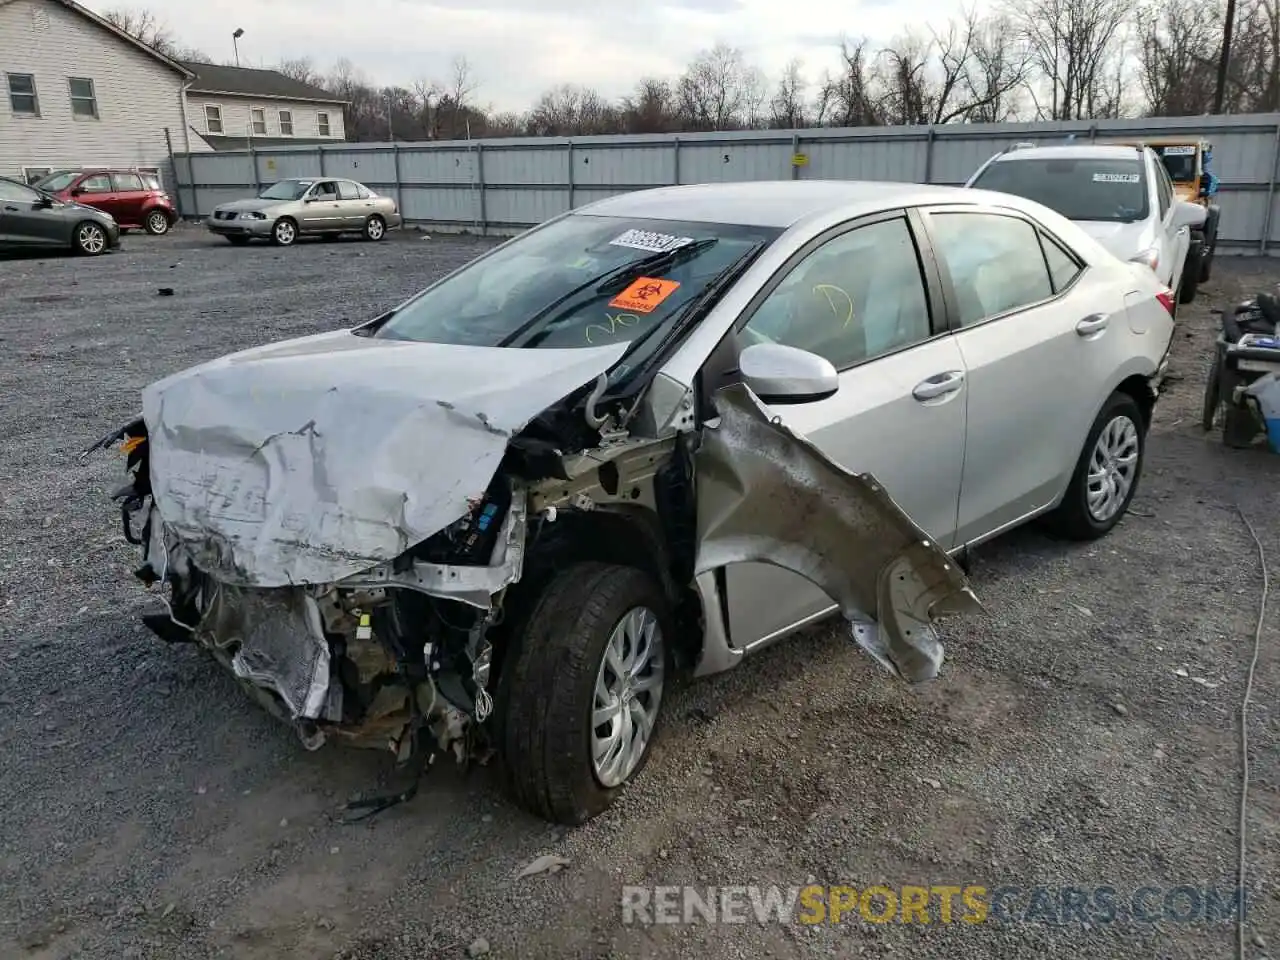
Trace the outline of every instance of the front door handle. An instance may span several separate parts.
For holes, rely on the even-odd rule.
[[[19,212],[19,208],[15,206],[11,205],[7,205],[3,208],[7,211],[12,212]]]
[[[927,401],[954,393],[962,387],[965,374],[961,371],[947,371],[933,376],[923,381],[913,389],[913,397],[919,401]]]
[[[1106,329],[1109,323],[1109,316],[1106,314],[1095,314],[1086,317],[1078,322],[1076,326],[1076,332],[1083,337],[1088,337],[1100,333]]]

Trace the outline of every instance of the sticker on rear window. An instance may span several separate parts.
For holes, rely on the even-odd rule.
[[[1174,146],[1166,146],[1162,152],[1164,156],[1177,156],[1194,155],[1197,148],[1193,145],[1178,145]]]
[[[1112,183],[1138,183],[1140,179],[1138,174],[1126,173],[1094,173],[1092,177],[1093,182]]]
[[[681,284],[675,281],[643,277],[634,282],[609,302],[609,306],[619,309],[644,314],[650,313],[675,292]]]
[[[654,252],[664,252],[676,249],[694,242],[693,238],[684,237],[634,229],[630,229],[610,242],[611,245],[620,246]]]

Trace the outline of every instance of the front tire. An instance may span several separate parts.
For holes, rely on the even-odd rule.
[[[386,225],[385,221],[382,217],[375,214],[370,216],[365,222],[364,231],[364,237],[370,241],[380,241],[385,237],[386,229]]]
[[[83,221],[77,225],[73,234],[73,245],[77,253],[84,256],[98,256],[105,251],[107,244],[106,231],[99,225],[91,221]]]
[[[496,732],[509,789],[520,806],[545,819],[565,825],[579,825],[606,810],[646,765],[659,724],[665,677],[670,673],[671,616],[663,591],[650,575],[636,568],[586,562],[565,568],[547,584],[503,665],[498,694]]]
[[[1108,398],[1090,430],[1063,501],[1048,518],[1050,529],[1064,538],[1075,540],[1095,540],[1107,534],[1126,513],[1138,486],[1144,458],[1147,427],[1141,408],[1131,395],[1117,391]]]
[[[1203,248],[1198,244],[1193,244],[1188,251],[1180,279],[1177,299],[1180,303],[1187,304],[1193,302],[1196,297],[1200,280],[1201,266],[1201,259],[1203,255]]]
[[[272,227],[271,240],[274,245],[284,247],[292,245],[297,241],[298,229],[296,223],[288,218],[279,218]]]
[[[169,231],[171,224],[169,216],[162,210],[152,210],[147,216],[145,220],[144,227],[147,233],[151,235],[163,235]]]

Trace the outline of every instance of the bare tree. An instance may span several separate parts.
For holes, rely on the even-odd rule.
[[[820,100],[831,125],[848,127],[857,126],[882,125],[884,121],[881,107],[877,100],[874,80],[870,68],[871,53],[869,41],[864,38],[855,42],[847,39],[841,41],[842,70],[837,74],[829,75],[824,85]]]
[[[122,7],[108,10],[102,14],[103,19],[119,30],[155,50],[163,56],[176,60],[211,63],[213,59],[200,50],[179,44],[173,34],[154,12],[148,9]]]
[[[1230,52],[1224,109],[1233,112],[1268,112],[1280,109],[1280,0],[1248,0],[1240,5],[1235,33]]]
[[[526,125],[527,133],[536,136],[569,136],[608,133],[618,129],[617,111],[595,90],[578,85],[562,84],[542,95],[530,112]]]
[[[747,65],[740,50],[720,43],[711,49],[700,54],[689,66],[679,80],[676,89],[678,109],[683,125],[692,130],[726,130],[739,128],[746,124],[751,113],[758,108],[763,97],[757,74]]]
[[[808,121],[806,100],[807,82],[804,78],[802,61],[793,58],[785,68],[769,104],[770,115],[769,120],[770,126],[776,129],[795,129],[805,127]]]
[[[646,78],[641,80],[633,94],[623,98],[620,107],[621,131],[631,133],[660,133],[673,131],[678,127],[675,91],[667,80],[655,78]]]
[[[1008,16],[1019,36],[1028,44],[1030,56],[1050,102],[1048,116],[1053,119],[1082,119],[1094,116],[1116,97],[1111,85],[1114,65],[1119,58],[1117,47],[1122,28],[1133,14],[1133,0],[1009,0]]]
[[[294,80],[314,86],[321,87],[324,83],[324,79],[321,73],[315,69],[313,61],[308,57],[281,60],[275,69],[280,73]]]
[[[971,122],[1000,122],[1013,119],[1018,113],[1017,91],[1026,85],[1031,69],[1031,59],[1028,46],[1021,40],[1007,17],[997,15],[980,20],[972,30],[970,60],[965,72],[965,81],[972,103],[964,118]]]

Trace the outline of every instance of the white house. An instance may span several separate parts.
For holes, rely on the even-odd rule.
[[[170,137],[174,152],[199,152],[213,149],[189,125],[185,86],[195,78],[191,71],[124,33],[72,0],[0,0],[0,93],[0,175],[31,179],[50,170],[100,166],[163,170],[168,164]]]
[[[342,142],[345,138],[343,111],[346,103],[327,91],[288,77],[275,71],[191,62],[182,62],[182,66],[195,75],[187,91],[187,112],[194,130],[217,150],[244,150],[252,143],[256,147],[306,143]]]

